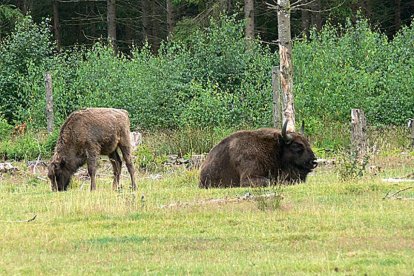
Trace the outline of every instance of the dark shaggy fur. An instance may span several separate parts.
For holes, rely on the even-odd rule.
[[[119,109],[105,108],[91,108],[73,112],[67,119],[61,128],[54,155],[48,167],[48,176],[51,181],[51,186],[53,191],[63,191],[67,190],[71,178],[78,168],[87,162],[88,172],[91,178],[91,190],[96,190],[96,180],[95,180],[97,161],[100,154],[109,156],[113,169],[114,175],[113,188],[116,189],[119,183],[122,165],[122,161],[117,151],[118,147],[121,151],[131,178],[131,186],[135,191],[136,187],[134,176],[134,168],[131,159],[130,128],[130,123],[127,111]]]
[[[251,131],[240,131],[235,133],[224,139],[211,150],[201,168],[200,181],[200,188],[219,187],[231,187],[264,186],[269,185],[269,180],[273,181],[289,183],[305,182],[307,175],[317,166],[315,156],[306,138],[302,135],[298,133],[286,133],[286,123],[282,131],[268,128]]]

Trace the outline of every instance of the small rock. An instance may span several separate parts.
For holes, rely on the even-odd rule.
[[[14,173],[12,172],[18,171],[18,168],[14,167],[11,163],[7,162],[3,163],[0,163],[0,172],[3,173],[10,173],[8,172]]]

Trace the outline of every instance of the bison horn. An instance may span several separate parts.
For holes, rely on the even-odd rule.
[[[305,133],[305,123],[303,119],[302,121],[301,130],[301,134],[304,135]]]
[[[287,133],[287,128],[288,120],[286,120],[283,126],[282,131],[282,137],[284,141],[288,144],[291,143],[292,139],[292,136],[291,135]]]

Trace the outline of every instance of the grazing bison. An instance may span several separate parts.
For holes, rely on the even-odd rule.
[[[315,156],[306,138],[302,135],[298,133],[286,131],[287,122],[285,123],[281,132],[279,130],[267,128],[250,131],[240,131],[232,134],[224,139],[211,150],[201,168],[200,180],[199,184],[200,188],[218,187],[231,187],[264,186],[269,185],[269,180],[288,183],[295,183],[305,181],[307,176],[317,165]]]
[[[122,165],[122,161],[117,151],[118,147],[121,151],[132,181],[131,186],[135,191],[136,187],[134,176],[134,168],[131,159],[130,128],[130,123],[127,111],[119,109],[107,108],[91,108],[73,112],[67,119],[61,128],[54,155],[48,167],[48,176],[51,181],[51,186],[53,191],[66,191],[72,176],[80,166],[87,163],[88,171],[91,178],[91,191],[96,189],[96,182],[95,178],[96,172],[97,160],[100,154],[104,155],[108,155],[113,168],[114,178],[113,185],[113,189],[118,188]]]

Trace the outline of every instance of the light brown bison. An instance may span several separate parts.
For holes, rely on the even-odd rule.
[[[232,134],[224,139],[211,150],[201,168],[199,187],[203,188],[216,187],[230,187],[263,186],[269,185],[269,181],[273,181],[289,183],[305,182],[307,176],[317,165],[315,156],[306,138],[301,134],[294,132],[286,132],[287,123],[285,123],[281,131],[269,128],[265,128],[252,131],[239,131]]]
[[[48,176],[51,181],[51,186],[53,191],[63,191],[67,190],[71,178],[78,168],[87,162],[88,171],[91,181],[91,191],[96,189],[96,173],[97,161],[100,155],[107,155],[112,165],[114,174],[113,189],[118,188],[122,165],[122,161],[117,151],[118,147],[121,151],[131,178],[131,182],[132,189],[136,190],[136,185],[134,177],[134,168],[131,159],[130,128],[130,123],[127,111],[121,109],[105,108],[89,108],[71,113],[61,128],[54,155],[48,167]]]

